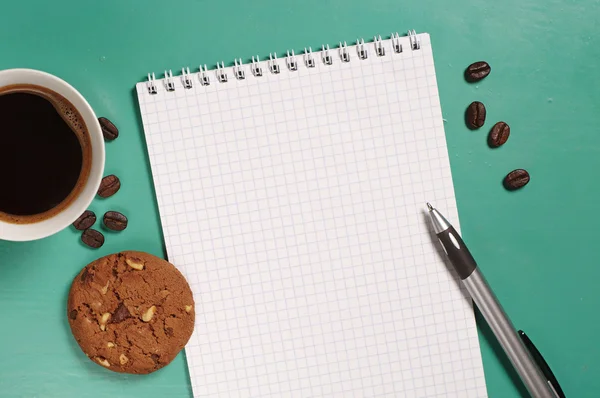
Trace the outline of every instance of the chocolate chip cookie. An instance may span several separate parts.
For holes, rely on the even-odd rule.
[[[139,374],[151,373],[169,364],[184,347],[191,336],[194,326],[195,310],[192,292],[184,277],[173,265],[162,259],[143,252],[128,251],[102,257],[86,266],[73,280],[68,300],[67,317],[74,337],[85,354],[96,363],[116,372]]]

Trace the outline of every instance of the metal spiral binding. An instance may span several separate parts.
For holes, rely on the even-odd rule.
[[[256,61],[254,56],[252,56],[252,59],[251,70],[254,76],[259,77],[263,75],[262,69],[259,63],[261,61],[260,60],[257,54],[256,59]]]
[[[340,57],[343,62],[350,62],[350,55],[348,52],[348,50],[346,42],[343,43],[343,45],[341,41],[339,44],[339,49]]]
[[[182,68],[182,75],[181,77],[183,86],[187,89],[191,89],[193,86],[192,80],[189,67],[185,68]]]
[[[290,53],[289,49],[287,52],[286,62],[287,66],[290,71],[296,71],[298,66],[297,63],[295,55],[293,49]]]
[[[155,82],[155,75],[153,72],[152,74],[148,73],[148,80],[146,84],[148,90],[151,95],[157,94],[157,88]]]
[[[233,76],[239,81],[246,79],[246,71],[248,67],[253,76],[260,77],[264,74],[259,56],[252,56],[252,60],[249,66],[244,65],[241,58],[235,59],[232,69]],[[182,68],[180,77],[182,86],[186,89],[192,89],[194,85],[194,80],[190,71],[189,67]],[[299,67],[298,59],[293,50],[287,50],[285,59],[285,63],[289,71],[297,71]],[[391,54],[401,54],[404,50],[399,33],[391,33],[390,40],[392,50]],[[302,60],[306,68],[316,68],[316,63],[312,48],[304,48]],[[368,60],[369,50],[363,38],[356,40],[356,49],[359,60]],[[276,53],[270,53],[267,62],[267,67],[272,74],[279,74],[281,70]],[[409,30],[407,36],[411,51],[420,50],[421,45],[420,39],[415,30]],[[334,57],[328,45],[322,45],[320,57],[325,66],[333,65]],[[218,82],[225,84],[228,80],[228,72],[222,60],[216,67],[215,74]],[[373,41],[374,50],[378,57],[386,56],[386,50],[381,36],[374,36]],[[199,66],[198,78],[202,86],[209,86],[211,82],[206,64]],[[167,92],[175,91],[176,87],[171,70],[165,70],[163,83]],[[340,42],[338,49],[339,59],[345,63],[350,62],[351,56],[346,42]],[[149,72],[146,87],[149,94],[153,95],[158,93],[155,74]]]
[[[366,48],[364,43],[364,39],[357,39],[357,51],[358,55],[361,60],[364,60],[368,58],[368,52]]]
[[[228,77],[225,69],[223,61],[221,61],[221,66],[217,61],[217,71],[216,69],[217,79],[220,81],[218,82],[224,83],[228,81]]]
[[[243,59],[239,58],[239,62],[236,58],[234,61],[235,65],[233,68],[235,77],[239,80],[244,80],[245,78],[245,72],[243,69],[243,65],[242,60]]]
[[[329,49],[329,45],[322,45],[322,54],[323,54],[322,58],[325,65],[332,65],[332,58],[329,53],[330,47]]]
[[[315,66],[315,61],[313,56],[312,49],[310,46],[307,51],[306,47],[304,50],[304,59],[305,65],[309,68],[314,68]]]
[[[199,68],[200,72],[199,74],[201,83],[203,86],[207,86],[210,85],[210,79],[207,72],[208,72],[206,64],[205,64],[203,69],[201,64]]]
[[[385,56],[385,49],[383,46],[383,44],[381,36],[375,36],[374,39],[374,43],[376,54],[379,56]]]
[[[414,50],[419,50],[421,47],[420,39],[419,39],[415,30],[409,30],[408,33],[409,40],[411,44],[411,48]]]
[[[269,59],[268,63],[270,71],[274,74],[279,74],[280,72],[280,68],[278,63],[277,62],[277,55],[272,53],[269,54]]]
[[[175,85],[173,79],[172,71],[171,70],[167,71],[165,69],[164,75],[165,73],[165,84],[166,90],[170,92],[175,90]]]
[[[398,33],[396,31],[395,35],[393,32],[391,35],[391,40],[393,48],[396,53],[401,53],[403,50]]]

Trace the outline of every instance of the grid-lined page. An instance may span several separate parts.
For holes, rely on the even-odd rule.
[[[348,46],[349,62],[342,62],[338,49],[328,51],[333,65],[324,65],[321,52],[314,52],[315,68],[308,68],[297,55],[298,69],[289,71],[285,58],[277,60],[281,73],[270,73],[267,62],[261,62],[264,76],[256,77],[245,63],[245,80],[235,79],[233,68],[225,68],[229,81],[218,82],[215,71],[209,71],[210,86],[200,85],[200,74],[192,74],[193,88],[185,89],[180,78],[173,78],[174,91],[165,90],[166,79],[156,81],[158,93],[151,96],[145,82],[136,85],[169,259],[185,274],[194,292],[196,304],[196,328],[186,350],[194,397],[486,397],[486,389],[472,305],[454,273],[449,271],[429,230],[424,203],[430,201],[459,226],[429,35],[420,33],[421,49],[413,50],[407,37],[399,38],[403,51],[395,54],[392,40],[383,40],[384,56],[377,56],[374,43],[365,43],[368,59],[359,59],[356,46]]]

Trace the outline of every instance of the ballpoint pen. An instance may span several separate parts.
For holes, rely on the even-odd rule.
[[[565,398],[564,394],[552,372],[535,347],[523,332],[518,333],[482,274],[470,252],[457,232],[452,226],[431,204],[427,203],[429,213],[435,234],[443,247],[451,263],[477,306],[531,395],[536,398]]]

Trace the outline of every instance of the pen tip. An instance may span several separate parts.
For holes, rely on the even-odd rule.
[[[429,211],[432,211],[433,209],[432,205],[428,202],[426,203]]]

